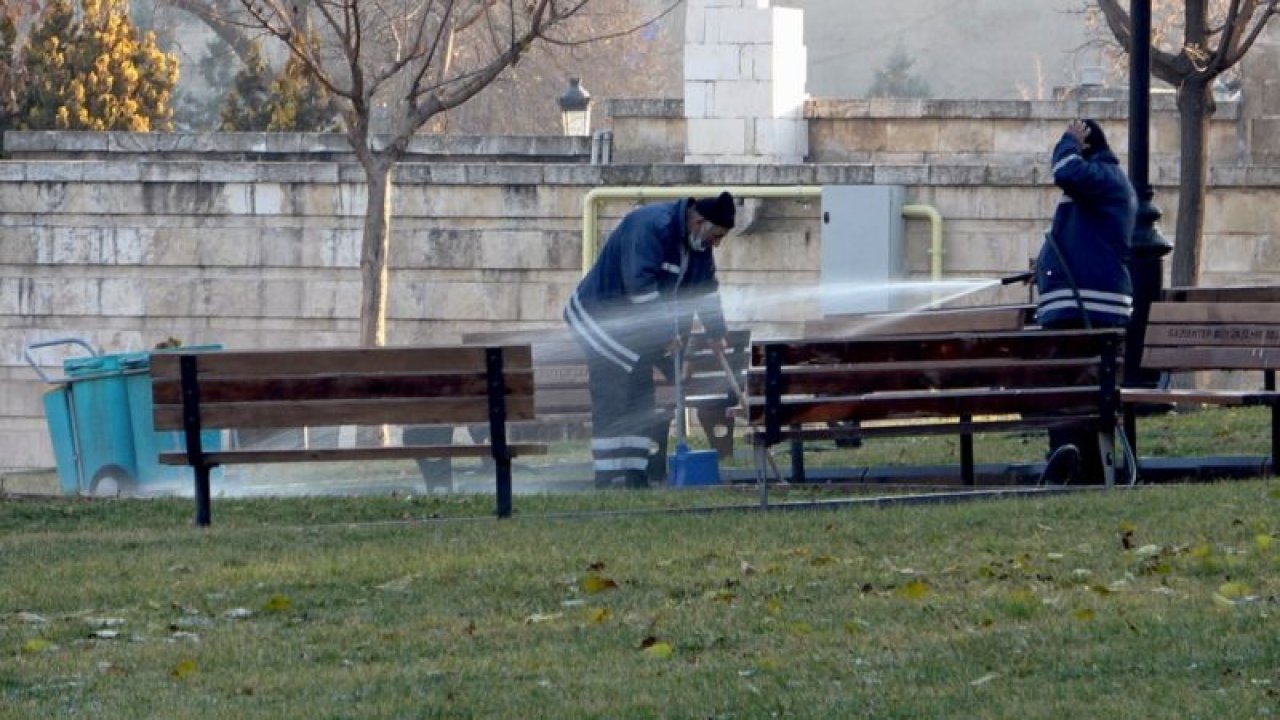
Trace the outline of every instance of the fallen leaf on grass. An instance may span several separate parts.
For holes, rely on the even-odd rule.
[[[1249,588],[1246,584],[1239,582],[1227,582],[1220,586],[1217,593],[1228,600],[1238,600],[1249,594]]]
[[[98,629],[93,631],[88,636],[95,639],[107,640],[116,639],[121,635],[119,631],[112,629]]]
[[[23,643],[21,649],[23,653],[32,654],[37,654],[45,652],[53,648],[53,644],[49,641],[43,638],[32,638]]]
[[[919,600],[928,596],[931,592],[930,586],[924,581],[917,580],[910,582],[898,589],[897,594],[902,597],[913,600]]]
[[[672,656],[674,651],[672,646],[668,643],[659,641],[652,644],[642,650],[643,653],[651,657],[662,659],[668,659]]]
[[[1268,534],[1258,534],[1255,538],[1255,544],[1258,550],[1264,553],[1270,551],[1273,546],[1274,538]]]
[[[588,611],[588,621],[592,624],[598,625],[603,624],[612,618],[612,612],[610,608],[604,607],[599,608],[593,608]]]
[[[583,582],[582,589],[589,594],[595,594],[606,591],[617,589],[618,585],[613,579],[593,573],[587,576]]]
[[[287,596],[279,594],[272,596],[264,603],[263,610],[269,612],[286,612],[292,609],[292,600]]]
[[[1082,608],[1075,611],[1073,615],[1077,620],[1086,621],[1094,620],[1096,615],[1095,611],[1089,608]]]
[[[178,680],[184,680],[189,678],[197,672],[198,666],[194,660],[190,659],[184,659],[176,664],[170,673],[172,678]]]

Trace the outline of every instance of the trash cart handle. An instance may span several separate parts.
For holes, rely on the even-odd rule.
[[[24,345],[24,357],[43,381],[50,384],[64,381],[66,378],[51,379],[37,363],[31,351],[35,349],[68,344],[81,346],[92,356],[98,356],[99,352],[85,340],[77,338],[58,338]]]

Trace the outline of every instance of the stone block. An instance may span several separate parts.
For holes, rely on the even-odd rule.
[[[259,249],[259,262],[265,268],[293,268],[302,264],[302,229],[294,227],[267,227],[256,232]]]
[[[38,236],[48,233],[46,229],[26,227],[12,227],[0,226],[0,266],[7,265],[19,265],[34,264],[38,262],[37,241]]]
[[[712,44],[708,45],[689,45],[685,47],[683,64],[684,68],[684,79],[686,84],[704,81],[719,81],[738,80],[743,77],[741,67],[740,46],[727,44]],[[689,98],[686,92],[686,103]]]
[[[888,166],[882,165],[874,168],[874,184],[881,185],[901,185],[912,186],[928,184],[929,168],[923,165],[905,166]]]
[[[743,155],[747,148],[746,142],[747,124],[745,119],[691,119],[687,123],[688,135],[687,152],[692,155]]]
[[[712,117],[714,112],[713,108],[715,87],[716,83],[710,80],[703,81],[693,80],[687,80],[684,84],[684,99],[683,104],[687,118],[694,118],[703,119]],[[620,132],[617,137],[625,138]]]
[[[140,286],[147,315],[153,317],[178,318],[195,317],[197,288],[192,280],[181,278],[152,278]]]
[[[317,277],[303,284],[302,317],[307,318],[317,318],[334,319],[359,317],[361,301],[361,287],[359,279],[345,280],[322,279]]]
[[[875,180],[875,166],[868,164],[825,164],[817,167],[816,180],[818,185],[854,185],[873,184]]]
[[[185,228],[162,227],[150,232],[150,237],[146,239],[145,263],[149,265],[164,266],[194,266],[198,264],[199,248],[198,231]]]
[[[766,44],[772,41],[774,36],[774,14],[767,9],[726,7],[707,10],[707,32],[711,42],[733,45]]]
[[[146,308],[143,295],[139,290],[139,285],[145,283],[145,279],[133,277],[123,277],[121,278],[104,278],[99,281],[99,305],[98,314],[111,317],[141,317],[146,315]]]
[[[262,281],[261,290],[262,305],[259,312],[265,317],[272,317],[292,320],[302,315],[302,303],[306,284],[302,281],[276,277],[264,277]]]

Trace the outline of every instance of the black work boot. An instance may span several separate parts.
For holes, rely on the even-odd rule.
[[[1041,485],[1065,485],[1078,481],[1081,467],[1081,455],[1079,450],[1075,445],[1065,444],[1052,451],[1042,472],[1039,483]]]

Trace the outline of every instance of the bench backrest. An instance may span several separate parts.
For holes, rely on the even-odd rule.
[[[1148,324],[1145,332],[1142,366],[1149,369],[1167,371],[1222,370],[1274,370],[1280,367],[1280,295],[1276,302],[1228,301],[1221,298],[1203,301],[1159,301],[1151,304]],[[1212,297],[1208,292],[1200,297]]]
[[[1093,413],[1114,412],[1117,357],[1123,334],[1109,330],[1037,330],[1020,332],[868,337],[844,340],[808,340],[753,342],[748,384],[750,422],[774,432],[783,427],[808,423],[912,417],[952,417],[1057,411]]]
[[[566,332],[547,331],[540,338],[525,331],[463,334],[464,344],[500,341],[504,337],[515,338],[532,343],[537,412],[540,420],[558,416],[590,414],[591,406],[586,359],[578,342]],[[695,332],[690,339],[687,356],[693,375],[682,384],[685,395],[690,403],[720,401],[729,404],[735,403],[720,363],[705,346],[705,335]],[[726,338],[727,349],[726,356],[732,369],[741,377],[747,366],[750,337],[749,330],[730,330]],[[669,406],[674,404],[674,387],[661,373],[655,372],[656,401],[660,405]]]
[[[500,347],[401,347],[156,353],[152,365],[155,428],[161,430],[184,429],[184,363],[192,379],[187,390],[198,392],[201,428],[272,428],[339,425],[446,424],[490,421],[491,391],[503,399],[508,421],[534,418],[532,355],[529,345]]]
[[[974,332],[1019,331],[1034,325],[1035,306],[1030,304],[1015,304],[933,309],[910,312],[876,313],[827,316],[821,319],[804,322],[803,336],[812,338],[884,335],[929,334],[951,332]]]

